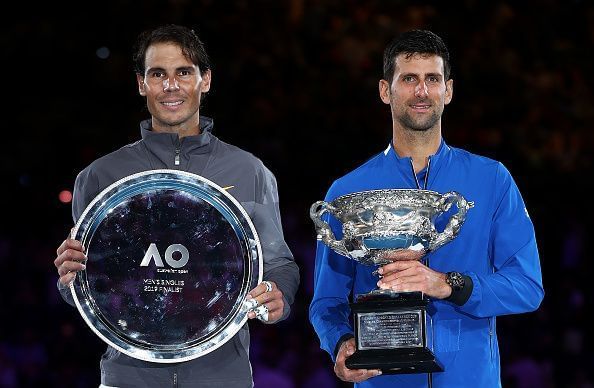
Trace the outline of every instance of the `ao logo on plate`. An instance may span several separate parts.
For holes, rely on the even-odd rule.
[[[181,244],[172,244],[166,249],[164,257],[165,257],[165,261],[170,267],[175,268],[180,268],[184,266],[188,263],[189,257],[189,252],[187,248]],[[154,260],[156,267],[164,267],[164,263],[155,243],[151,243],[148,249],[145,254],[140,266],[148,266],[150,262]],[[181,258],[177,259],[177,260],[173,258],[173,252],[178,252],[181,254]]]

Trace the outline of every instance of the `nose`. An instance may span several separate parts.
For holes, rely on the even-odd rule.
[[[164,79],[163,80],[163,91],[166,92],[170,92],[179,90],[179,85],[178,81],[176,77],[172,78],[168,77]]]
[[[425,82],[423,81],[421,81],[415,88],[415,96],[419,98],[426,97],[428,94],[428,88]]]

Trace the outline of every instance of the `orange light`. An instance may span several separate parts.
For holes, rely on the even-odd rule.
[[[72,200],[72,195],[71,191],[67,190],[64,190],[59,193],[59,200],[63,203],[70,203]]]

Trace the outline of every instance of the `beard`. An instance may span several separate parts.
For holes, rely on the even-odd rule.
[[[392,97],[390,102],[393,117],[395,117],[402,127],[414,132],[425,132],[435,127],[441,118],[444,110],[444,106],[443,102],[437,101],[432,101],[429,99],[413,99],[404,103],[406,104],[399,103]],[[418,115],[408,111],[408,107],[414,104],[426,104],[430,105],[431,110],[425,114],[420,114]]]
[[[437,112],[433,111],[429,116],[424,118],[414,119],[410,114],[406,113],[400,115],[397,119],[403,127],[409,129],[413,131],[424,132],[434,127],[439,120],[440,116]]]

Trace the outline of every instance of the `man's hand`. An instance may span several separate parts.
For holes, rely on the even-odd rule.
[[[345,360],[355,352],[355,339],[352,338],[343,342],[340,347],[337,356],[334,371],[338,378],[342,380],[342,381],[358,383],[381,374],[381,370],[371,369],[348,369],[345,365]]]
[[[246,300],[254,299],[257,302],[256,309],[261,308],[261,306],[265,306],[264,310],[268,310],[268,319],[260,319],[265,323],[273,323],[279,320],[283,316],[284,306],[283,293],[278,288],[274,282],[270,281],[264,281],[258,285],[258,286],[251,290],[247,296]],[[250,311],[247,318],[252,319],[258,317],[254,311]],[[269,286],[266,286],[268,282]]]
[[[405,292],[420,291],[429,296],[439,299],[445,299],[451,295],[452,289],[446,282],[446,274],[435,271],[416,260],[407,261],[395,261],[379,268],[378,272],[382,277],[377,284],[380,289],[389,289],[399,292]]]
[[[59,276],[59,280],[62,285],[68,285],[73,281],[78,271],[86,269],[84,263],[86,262],[87,258],[84,253],[84,248],[79,241],[68,238],[57,248],[57,258],[54,260],[54,264],[57,269]]]
[[[427,252],[423,249],[419,250],[405,249],[400,249],[382,254],[382,258],[388,259],[392,261],[409,261],[420,260]]]

